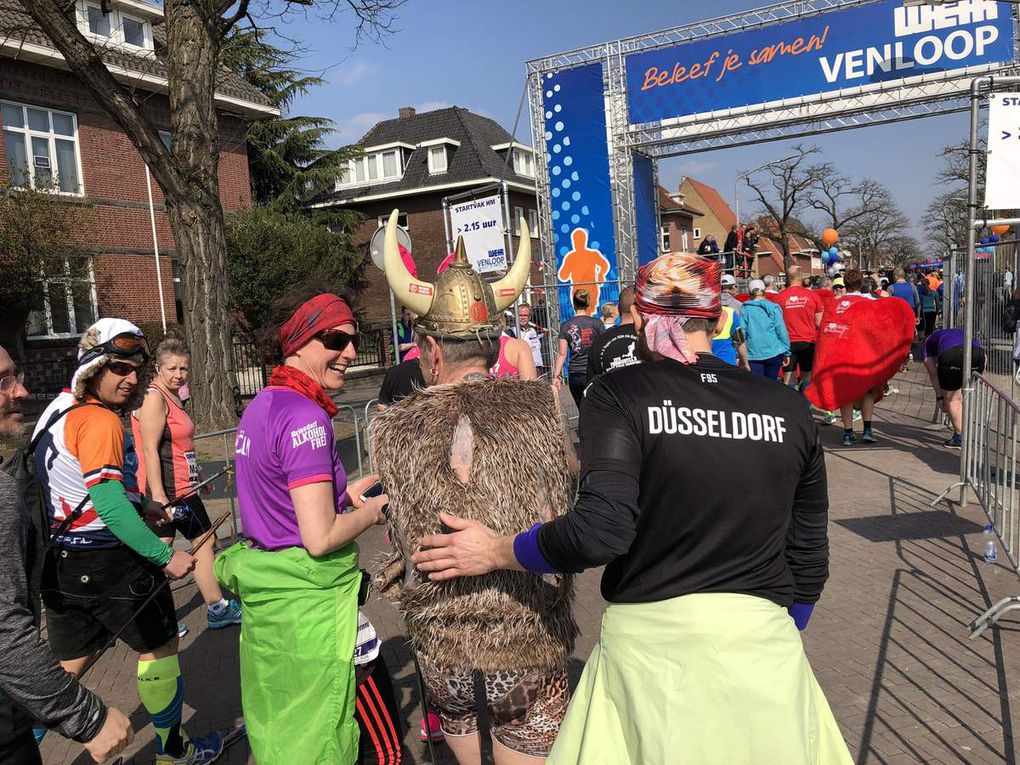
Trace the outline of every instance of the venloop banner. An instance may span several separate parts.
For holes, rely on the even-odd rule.
[[[570,300],[574,292],[581,289],[588,290],[593,304],[601,305],[618,299],[616,250],[604,97],[603,67],[600,62],[545,75],[542,80],[546,151],[548,165],[553,242],[556,255],[556,280],[560,284],[559,299],[561,319],[565,320],[574,315]]]
[[[990,96],[989,106],[985,198],[985,208],[995,210],[1011,210],[1020,207],[1020,92],[995,93]]]
[[[642,124],[799,97],[816,97],[829,92],[874,85],[930,73],[945,73],[973,66],[1010,62],[1015,54],[1011,5],[990,0],[968,0],[940,5],[904,6],[902,0],[886,0],[830,11],[776,25],[727,34],[626,56],[629,123]]]

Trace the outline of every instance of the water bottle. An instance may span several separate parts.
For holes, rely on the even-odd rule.
[[[912,352],[912,350],[909,354],[908,359],[908,363],[913,363],[914,361],[914,356]]]
[[[995,540],[993,524],[989,524],[984,529],[983,533],[985,542],[984,545],[984,560],[988,563],[993,563],[997,561],[997,545]]]

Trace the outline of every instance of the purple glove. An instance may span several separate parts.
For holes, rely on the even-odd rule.
[[[803,631],[807,626],[814,608],[814,604],[803,603],[799,602],[794,602],[788,610],[795,623],[798,630]]]

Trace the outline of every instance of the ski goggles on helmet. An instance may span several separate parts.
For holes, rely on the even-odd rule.
[[[105,355],[111,355],[123,358],[129,358],[141,355],[146,361],[149,357],[149,346],[144,336],[131,333],[122,333],[101,344],[90,349],[84,353],[78,362],[79,368]]]

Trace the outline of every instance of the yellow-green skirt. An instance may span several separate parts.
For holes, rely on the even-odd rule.
[[[823,693],[806,659],[799,633],[785,609],[760,597],[732,594],[694,594],[656,603],[609,605],[604,614],[600,640],[589,659],[547,763],[555,765],[851,765],[853,761]]]

